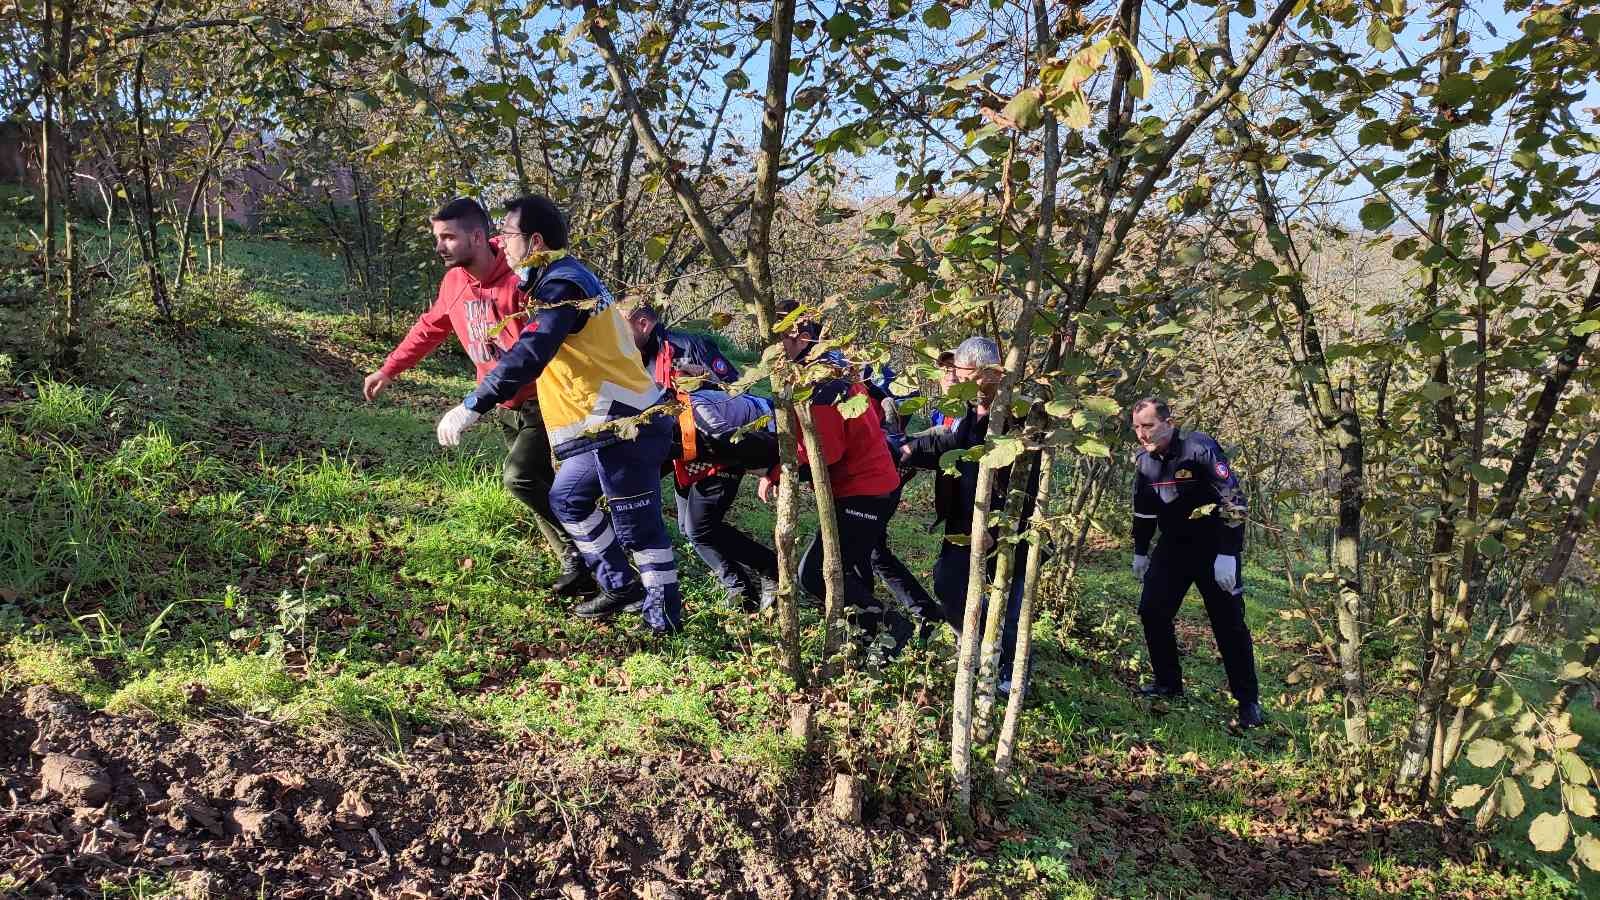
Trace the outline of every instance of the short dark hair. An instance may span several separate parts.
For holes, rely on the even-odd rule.
[[[526,234],[540,234],[547,249],[557,250],[567,248],[569,233],[566,217],[550,198],[540,195],[525,195],[508,201],[503,205],[506,213],[517,213],[518,230]]]
[[[792,330],[797,334],[808,339],[815,340],[819,338],[822,330],[821,322],[810,315],[803,315],[792,325]],[[776,302],[775,311],[780,320],[788,316],[800,307],[799,301],[791,299],[786,299]]]
[[[468,228],[481,231],[487,234],[490,229],[489,217],[483,207],[474,199],[467,197],[460,197],[443,205],[432,215],[431,220],[435,222],[448,221],[462,221]]]
[[[660,321],[660,314],[648,300],[640,299],[635,303],[633,307],[629,312],[629,318],[637,318],[647,316],[653,320]]]
[[[1153,407],[1158,418],[1164,421],[1171,419],[1171,413],[1168,403],[1163,399],[1153,396],[1147,396],[1136,401],[1130,411],[1130,415],[1135,414],[1148,407]]]

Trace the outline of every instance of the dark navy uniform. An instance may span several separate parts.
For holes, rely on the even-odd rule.
[[[1176,431],[1164,452],[1138,453],[1133,498],[1135,554],[1150,557],[1139,608],[1157,688],[1176,693],[1181,687],[1181,673],[1173,621],[1191,584],[1199,587],[1235,699],[1242,704],[1258,702],[1258,687],[1251,636],[1244,618],[1242,558],[1246,501],[1236,475],[1216,441],[1205,433]],[[1233,557],[1240,581],[1230,593],[1218,585],[1213,567],[1219,555]],[[1162,537],[1151,554],[1151,541],[1159,528]]]
[[[769,464],[760,452],[770,442],[761,440],[762,435],[749,435],[727,454],[707,446],[704,460],[724,460],[724,465],[699,464],[707,470],[690,475],[687,468],[677,487],[677,519],[680,530],[721,585],[733,596],[743,598],[747,607],[753,610],[761,604],[763,593],[776,586],[777,560],[774,551],[725,521],[737,497],[743,474],[750,467],[765,469]],[[710,338],[669,329],[658,323],[640,353],[656,382],[664,388],[675,388],[673,371],[691,364],[705,369],[705,387],[725,386],[738,380],[739,371]],[[740,466],[736,458],[754,453],[762,458],[758,462]],[[712,435],[700,432],[705,439]]]
[[[691,364],[706,369],[709,386],[733,384],[739,377],[739,370],[721,351],[713,340],[704,336],[668,329],[658,323],[640,353],[647,369],[651,371],[658,384],[667,385],[664,378],[671,370],[663,371],[663,367],[681,368]]]

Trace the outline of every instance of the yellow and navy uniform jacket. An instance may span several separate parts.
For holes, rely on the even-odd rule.
[[[1133,499],[1133,533],[1136,554],[1147,555],[1158,525],[1164,542],[1171,541],[1220,554],[1237,555],[1242,554],[1247,501],[1238,479],[1217,442],[1204,432],[1175,432],[1166,449],[1157,454],[1142,451],[1137,455]],[[1210,505],[1208,513],[1196,515],[1197,511]]]
[[[521,287],[530,297],[531,321],[524,327],[517,341],[463,403],[481,414],[536,380],[539,405],[556,458],[563,459],[623,440],[616,431],[602,426],[619,419],[635,417],[660,404],[665,396],[643,367],[626,321],[614,304],[612,296],[589,269],[567,255],[529,273]]]

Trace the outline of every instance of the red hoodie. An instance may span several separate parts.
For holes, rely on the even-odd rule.
[[[519,279],[496,246],[494,264],[487,278],[481,281],[473,277],[464,266],[448,269],[439,287],[437,298],[431,307],[418,318],[405,337],[379,368],[384,377],[392,378],[417,364],[444,341],[453,330],[476,367],[476,376],[479,381],[495,368],[501,354],[514,345],[528,318],[520,317],[509,322],[491,338],[490,333],[507,317],[524,311],[527,299],[518,289]],[[535,393],[537,382],[531,382],[502,406],[515,409]]]

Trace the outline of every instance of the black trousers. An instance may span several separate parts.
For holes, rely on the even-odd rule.
[[[1237,560],[1241,583],[1231,594],[1216,584],[1213,568],[1217,554],[1214,545],[1190,545],[1164,541],[1156,546],[1144,581],[1139,609],[1156,684],[1166,688],[1179,689],[1182,682],[1174,620],[1190,585],[1199,587],[1233,695],[1241,703],[1258,702],[1259,692],[1252,640],[1244,615],[1242,560]]]
[[[970,546],[943,543],[934,567],[934,588],[942,605],[945,619],[959,636],[963,628],[968,581],[970,573]],[[1014,561],[1013,574],[1004,614],[1001,639],[1000,678],[1004,680],[1011,678],[1017,638],[1024,584],[1023,571],[1026,556],[1025,545],[1019,545]],[[986,579],[993,579],[996,557],[991,554],[988,559]],[[987,617],[987,583],[985,587],[982,616]]]
[[[882,580],[892,596],[902,607],[924,622],[937,623],[945,619],[938,605],[911,570],[893,552],[887,542],[887,528],[884,536],[873,550],[871,563],[873,570]],[[900,490],[892,495],[896,509],[900,499]]]
[[[555,474],[550,444],[540,410],[535,401],[530,398],[520,409],[503,416],[501,423],[508,448],[503,467],[503,483],[506,489],[535,513],[535,524],[554,553],[560,558],[577,557],[577,549],[554,515],[549,497]]]
[[[747,535],[725,520],[736,499],[743,477],[738,473],[725,473],[705,478],[677,492],[677,520],[681,531],[718,581],[733,595],[746,595],[759,588],[757,576],[777,579],[777,558],[774,550]]]
[[[887,632],[891,640],[891,655],[898,652],[910,637],[913,629],[910,621],[891,604],[886,604],[874,597],[873,553],[884,540],[888,524],[898,504],[897,493],[882,496],[836,498],[837,517],[844,577],[844,601],[847,613],[871,640],[881,632]],[[820,531],[812,539],[801,559],[799,577],[801,586],[819,600],[825,597],[822,542]]]

